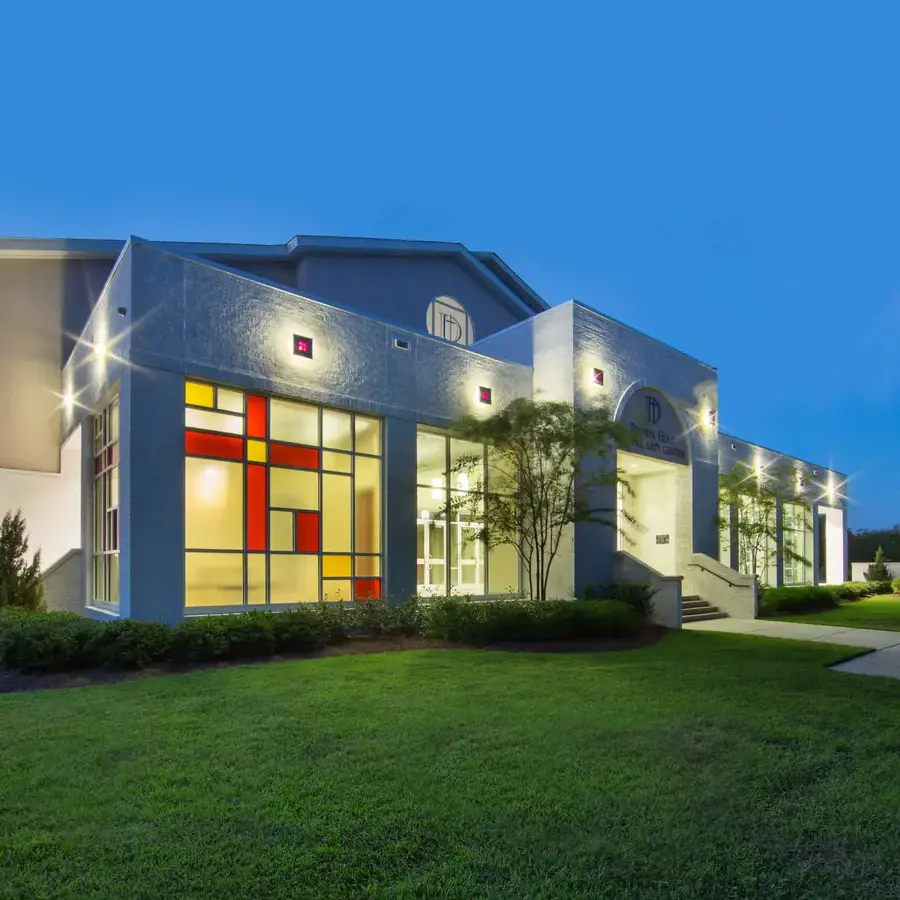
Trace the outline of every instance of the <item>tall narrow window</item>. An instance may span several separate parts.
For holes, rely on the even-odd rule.
[[[783,554],[783,581],[785,585],[799,585],[812,583],[812,527],[811,516],[803,504],[785,503],[783,507],[783,521],[782,539],[785,550]]]
[[[306,603],[327,600],[361,601],[382,597],[381,421],[375,418],[188,380],[185,389],[185,606],[192,610]]]
[[[117,606],[119,601],[119,408],[118,397],[113,397],[103,409],[94,417],[93,448],[94,470],[93,495],[93,574],[92,583],[93,603],[106,606]]]
[[[482,529],[487,477],[486,446],[468,442],[420,427],[417,438],[417,590],[421,596],[515,594],[520,591],[520,567],[515,548],[508,544],[488,549],[479,536]],[[510,485],[491,484],[493,493],[508,493]]]

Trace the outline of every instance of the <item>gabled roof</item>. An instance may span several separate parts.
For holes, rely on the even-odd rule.
[[[378,255],[450,257],[475,278],[504,299],[510,305],[529,315],[541,312],[550,307],[495,254],[469,251],[462,243],[369,238],[296,235],[284,244],[257,244],[153,241],[156,245],[177,254],[211,259],[216,261],[227,260],[238,268],[242,259],[250,261],[288,261],[308,255]],[[125,245],[125,240],[0,238],[0,258],[109,259],[111,263],[118,257]]]

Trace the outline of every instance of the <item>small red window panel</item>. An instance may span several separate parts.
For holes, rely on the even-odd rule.
[[[269,464],[314,469],[319,469],[319,451],[315,449],[276,443],[271,443],[269,447]]]
[[[267,501],[266,497],[267,467],[260,465],[247,465],[247,549],[251,551],[265,551],[267,547]]]
[[[186,431],[185,436],[185,452],[189,455],[198,455],[239,460],[243,459],[244,451],[244,440],[240,437],[206,433],[202,432]]]
[[[297,512],[296,517],[296,552],[318,552],[320,548],[319,539],[319,513],[311,512]]]
[[[267,436],[267,401],[265,397],[254,395],[247,395],[247,434],[249,437],[265,439]]]
[[[357,579],[355,583],[354,599],[358,601],[373,600],[379,600],[381,597],[381,579]]]

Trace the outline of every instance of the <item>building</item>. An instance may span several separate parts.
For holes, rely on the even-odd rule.
[[[490,550],[469,539],[476,524],[460,514],[447,523],[434,515],[452,492],[470,487],[446,474],[461,446],[446,430],[465,413],[487,414],[520,396],[559,399],[582,405],[603,403],[640,432],[640,441],[618,460],[633,490],[608,497],[642,524],[630,534],[584,522],[571,529],[553,573],[553,593],[567,596],[585,584],[618,578],[654,581],[659,620],[678,626],[686,608],[709,602],[732,614],[756,614],[754,579],[740,573],[737,547],[717,526],[719,473],[742,461],[755,468],[784,463],[801,476],[813,516],[806,524],[779,507],[778,528],[808,558],[810,566],[783,565],[771,549],[767,582],[842,582],[846,566],[844,475],[718,433],[717,370],[574,301],[550,307],[497,256],[452,244],[297,236],[284,245],[182,244],[127,240],[0,240],[0,415],[0,510],[22,507],[47,569],[45,584],[51,603],[97,615],[176,621],[190,615],[326,600],[444,594],[505,595],[521,590],[519,566],[510,547]]]

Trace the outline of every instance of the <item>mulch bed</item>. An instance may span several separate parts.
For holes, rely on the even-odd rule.
[[[480,647],[414,637],[392,636],[369,636],[353,637],[341,644],[328,646],[310,653],[282,655],[253,659],[228,660],[210,663],[184,664],[166,663],[134,671],[96,668],[62,673],[22,673],[14,670],[0,669],[0,694],[42,690],[70,688],[137,680],[167,675],[181,674],[206,669],[228,668],[239,665],[384,652],[430,649],[447,650],[476,650],[543,653],[592,653],[636,649],[656,644],[665,633],[664,629],[648,628],[642,634],[629,638],[603,638],[580,640],[529,642],[502,642]]]

